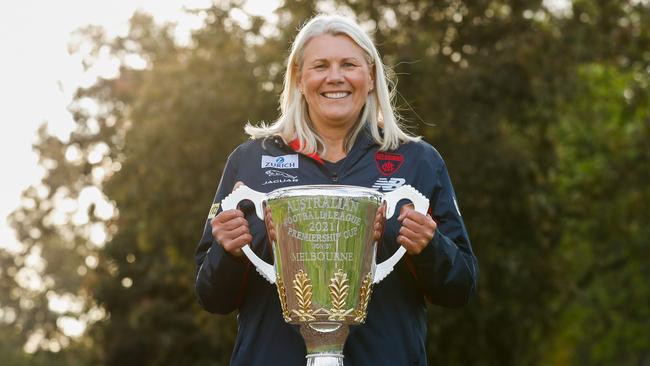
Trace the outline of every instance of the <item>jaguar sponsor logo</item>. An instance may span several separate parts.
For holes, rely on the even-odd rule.
[[[404,178],[382,178],[384,177],[376,179],[378,180],[373,184],[372,188],[383,192],[387,192],[392,191],[404,185],[406,181]]]
[[[299,166],[298,154],[288,154],[290,155],[276,156],[278,157],[272,156],[262,155],[261,168],[287,169],[297,169]]]
[[[298,183],[298,177],[284,172],[272,169],[264,172],[269,177],[262,185],[274,184],[285,183]]]

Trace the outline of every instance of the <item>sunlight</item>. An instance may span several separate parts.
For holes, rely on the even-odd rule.
[[[57,325],[62,331],[66,336],[73,337],[77,337],[81,336],[86,328],[86,323],[78,319],[68,316],[64,316],[57,319]]]
[[[558,16],[570,16],[572,13],[572,2],[569,0],[544,0],[543,5],[552,13]]]
[[[43,331],[39,329],[31,333],[28,339],[23,348],[26,353],[35,353],[38,349],[41,342],[44,338],[45,335]]]
[[[19,286],[30,291],[36,292],[43,289],[43,282],[41,277],[35,269],[27,267],[23,267],[15,274],[15,279]]]
[[[48,308],[52,311],[59,314],[70,313],[79,314],[83,311],[84,303],[84,298],[80,296],[76,296],[70,293],[67,293],[60,295],[55,292],[51,290],[46,293],[46,297],[48,301]]]

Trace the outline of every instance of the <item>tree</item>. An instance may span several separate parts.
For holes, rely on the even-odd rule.
[[[276,102],[267,85],[267,70],[255,60],[254,45],[247,38],[259,35],[247,31],[229,17],[229,8],[214,6],[206,11],[207,25],[194,34],[194,46],[154,57],[150,69],[142,71],[136,99],[129,106],[127,118],[133,124],[126,134],[121,171],[106,185],[106,191],[119,208],[118,232],[100,258],[100,278],[95,287],[95,297],[112,315],[98,330],[102,336],[106,364],[226,364],[231,350],[235,329],[232,318],[215,317],[200,310],[193,293],[194,273],[193,254],[206,218],[226,155],[245,139],[241,126],[248,120],[256,121],[273,116]],[[150,25],[142,24],[143,29],[149,29]]]
[[[577,75],[578,80],[576,98],[566,101],[561,119],[554,129],[555,138],[561,143],[558,152],[559,159],[554,184],[564,219],[565,234],[558,248],[558,259],[564,267],[569,281],[555,300],[565,327],[558,327],[553,346],[557,349],[553,355],[558,358],[566,358],[573,363],[604,365],[615,363],[626,364],[643,364],[650,356],[644,334],[650,325],[650,314],[646,306],[633,306],[650,301],[650,291],[640,284],[650,279],[647,267],[648,259],[647,229],[649,193],[646,182],[650,174],[650,148],[648,137],[650,94],[638,84],[647,83],[648,77],[597,64],[581,66]]]
[[[175,43],[170,25],[159,26],[142,13],[133,18],[129,35],[107,40],[101,29],[89,28],[83,32],[95,54],[105,48],[123,63],[118,76],[79,91],[73,106],[78,129],[64,142],[42,130],[36,148],[47,171],[44,181],[25,191],[23,204],[11,217],[25,250],[13,255],[0,250],[0,339],[12,339],[11,347],[42,337],[34,357],[14,352],[10,362],[55,362],[83,364],[227,364],[236,330],[233,317],[212,316],[199,309],[193,295],[194,270],[193,253],[227,154],[246,138],[241,131],[245,121],[274,120],[285,57],[297,27],[315,11],[327,5],[355,16],[372,31],[385,61],[399,77],[397,101],[407,123],[440,151],[447,162],[481,267],[479,294],[470,306],[458,311],[430,307],[428,351],[431,364],[493,365],[548,364],[642,364],[648,360],[647,319],[647,265],[649,148],[648,143],[650,58],[648,54],[650,11],[648,2],[574,1],[570,13],[551,12],[539,1],[443,1],[365,0],[328,2],[288,0],[278,10],[279,25],[274,29],[261,18],[251,17],[249,23],[237,23],[230,14],[242,2],[220,3],[201,11],[205,24],[185,47]],[[65,333],[62,318],[88,325],[85,337]],[[52,308],[58,298],[67,298],[79,306]],[[137,56],[147,65],[137,69],[127,61]]]

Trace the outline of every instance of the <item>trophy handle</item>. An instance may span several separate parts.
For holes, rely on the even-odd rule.
[[[264,216],[262,207],[262,203],[265,197],[263,193],[254,190],[242,184],[222,200],[221,204],[222,210],[236,209],[239,203],[244,200],[249,200],[253,202],[257,216],[264,221]],[[242,247],[242,251],[255,267],[259,274],[272,284],[276,282],[276,277],[274,267],[263,260],[252,250],[249,244]]]
[[[408,199],[413,203],[416,211],[423,214],[427,212],[429,205],[428,199],[417,190],[410,185],[406,185],[384,195],[387,204],[386,219],[390,218],[394,215],[397,203],[403,199]],[[396,264],[406,252],[406,250],[403,246],[399,246],[395,253],[388,259],[377,265],[373,281],[373,284],[377,284],[392,272]]]

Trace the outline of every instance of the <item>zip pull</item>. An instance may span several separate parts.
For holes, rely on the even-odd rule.
[[[339,177],[337,173],[334,173],[331,178],[334,183],[337,183],[339,179]]]

